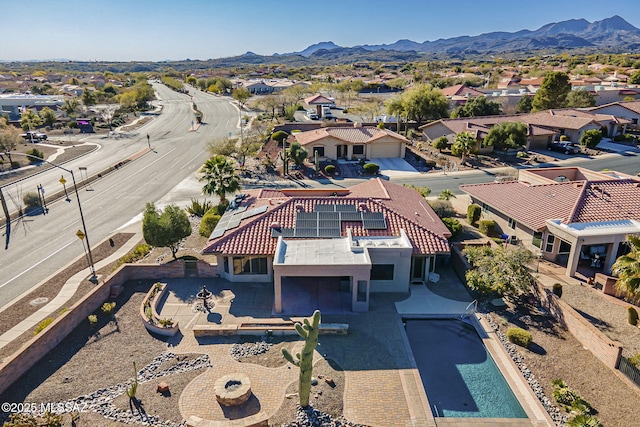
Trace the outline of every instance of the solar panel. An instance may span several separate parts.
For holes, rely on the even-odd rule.
[[[318,222],[318,227],[323,228],[340,228],[340,221],[336,219],[320,219]]]
[[[362,212],[342,212],[341,211],[340,216],[341,221],[362,221]]]
[[[318,218],[321,219],[334,219],[338,220],[340,217],[340,213],[336,212],[318,212]]]
[[[296,228],[317,228],[319,222],[315,219],[298,219],[296,222]]]
[[[267,205],[256,208],[254,208],[250,210],[248,210],[241,214],[242,215],[242,219],[244,219],[263,213],[268,209]]]
[[[340,212],[356,212],[357,210],[356,206],[352,204],[339,204],[335,205],[335,211]]]
[[[218,230],[216,227],[212,233],[209,238],[211,240],[222,236],[226,230],[224,229]]]
[[[366,219],[373,220],[384,220],[384,214],[381,212],[362,212],[362,216],[363,220],[368,220]]]
[[[314,219],[314,220],[318,217],[317,212],[297,212],[296,215],[296,220],[303,219]]]
[[[334,206],[335,205],[329,204],[315,204],[313,209],[315,213],[316,212],[331,212],[335,211]]]
[[[247,210],[247,206],[240,206],[234,211],[234,215],[235,214],[241,213]]]
[[[238,227],[241,221],[241,219],[240,218],[236,219],[235,218],[230,221],[226,228],[228,229],[232,229]]]
[[[295,237],[308,238],[318,237],[318,235],[317,228],[296,228],[295,231]]]
[[[321,228],[319,229],[318,230],[318,237],[328,238],[335,237],[341,237],[341,233],[340,229],[330,228]]]

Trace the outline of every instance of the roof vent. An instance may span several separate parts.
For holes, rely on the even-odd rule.
[[[280,229],[281,227],[279,222],[275,221],[271,223],[270,226],[271,229]]]
[[[367,211],[369,210],[367,205],[365,205],[367,204],[362,202],[362,203],[359,204],[359,209],[362,211]]]
[[[300,203],[296,203],[295,206],[296,210],[299,211],[304,211],[304,207],[303,204]]]

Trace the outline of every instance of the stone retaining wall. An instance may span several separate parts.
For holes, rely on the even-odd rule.
[[[117,296],[126,282],[133,280],[156,280],[184,277],[185,268],[183,259],[164,264],[125,264],[98,284],[95,288],[77,302],[66,312],[58,317],[48,326],[21,347],[18,351],[4,359],[0,365],[0,395],[32,367],[38,363],[44,356],[58,344],[92,313],[109,299]],[[203,271],[211,270],[210,267],[203,267]],[[207,263],[199,261],[198,265]]]
[[[540,297],[541,305],[551,313],[563,327],[567,329],[580,343],[607,366],[613,369],[617,369],[623,349],[622,344],[609,338],[589,322],[574,309],[555,295],[551,290],[543,288],[538,282],[538,290]]]

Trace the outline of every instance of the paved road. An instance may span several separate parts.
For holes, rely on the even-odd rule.
[[[92,191],[83,190],[79,192],[90,242],[93,247],[142,212],[146,203],[157,201],[188,176],[192,176],[208,157],[206,143],[236,130],[239,118],[238,110],[228,99],[197,92],[193,94],[193,100],[204,114],[204,124],[195,132],[189,132],[193,118],[190,97],[172,91],[161,85],[155,85],[164,108],[162,114],[140,129],[131,138],[99,141],[103,149],[63,166],[79,176],[78,166],[87,167],[90,173],[147,147],[146,134],[150,134],[154,151],[91,184]],[[83,253],[83,243],[74,235],[81,227],[79,211],[75,196],[71,195],[72,203],[61,200],[49,205],[49,214],[29,217],[13,225],[9,248],[0,252],[0,308]],[[41,183],[48,187],[59,186],[60,170],[55,169],[21,184],[24,188]]]

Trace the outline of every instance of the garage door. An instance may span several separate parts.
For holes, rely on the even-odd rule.
[[[375,143],[371,145],[368,154],[368,158],[395,158],[402,157],[401,152],[403,145],[399,142],[393,142],[389,143]]]

